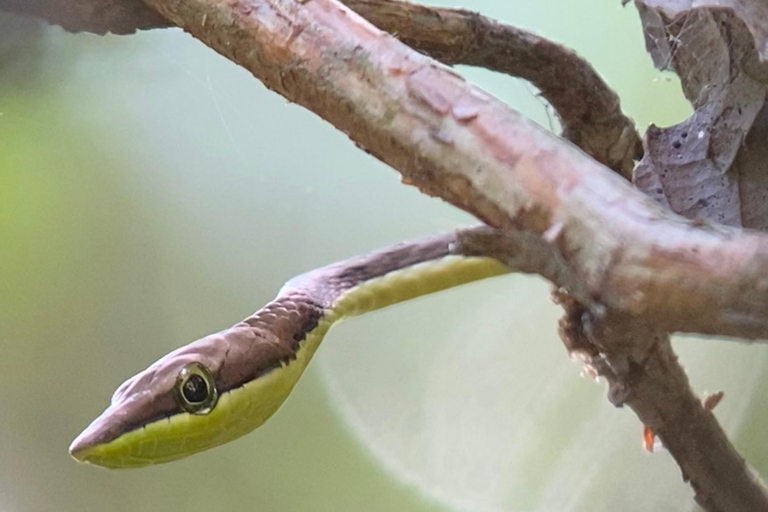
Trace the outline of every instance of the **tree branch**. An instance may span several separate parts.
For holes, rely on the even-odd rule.
[[[768,238],[755,233],[700,225],[668,213],[601,165],[448,70],[373,27],[335,0],[290,1],[286,0],[144,0],[162,14],[232,60],[246,67],[269,87],[321,116],[349,135],[359,145],[402,173],[403,179],[466,210],[495,227],[519,229],[543,236],[554,246],[584,290],[574,290],[582,299],[646,318],[665,330],[768,339]]]
[[[633,409],[643,423],[649,427],[659,436],[682,470],[684,480],[689,481],[696,494],[696,501],[708,511],[749,512],[768,511],[768,494],[757,477],[734,448],[712,413],[705,408],[692,390],[687,377],[672,350],[668,335],[642,320],[619,314],[597,318],[564,293],[556,293],[556,299],[567,310],[560,326],[561,336],[571,351],[579,353],[598,375],[605,377],[609,384],[609,400],[618,407],[626,404]]]
[[[619,98],[587,61],[578,56],[574,51],[527,31],[501,23],[467,10],[430,7],[393,0],[342,0],[343,3],[378,27],[392,34],[410,46],[450,65],[461,64],[481,67],[524,79],[532,83],[555,110],[563,127],[563,136],[578,146],[595,159],[631,180],[635,160],[642,156],[642,142],[632,120],[621,112]]]
[[[563,127],[563,135],[597,160],[631,180],[635,160],[642,156],[642,141],[632,121],[621,112],[619,98],[607,85],[589,63],[567,48],[527,31],[500,23],[470,11],[429,7],[392,0],[341,0],[349,7],[380,28],[394,35],[411,46],[449,65],[461,64],[481,67],[528,80],[541,91],[542,96],[554,107]],[[40,17],[73,31],[129,33],[141,29],[167,27],[170,23],[137,0],[74,0],[64,3],[54,0],[0,0],[0,10],[12,10]]]
[[[627,405],[636,413],[640,420],[657,434],[681,468],[684,480],[694,488],[696,501],[708,511],[749,512],[768,511],[768,494],[758,478],[735,449],[712,413],[704,407],[691,388],[687,377],[672,349],[668,335],[643,319],[609,311],[598,314],[561,289],[554,292],[555,301],[564,307],[566,314],[560,324],[560,334],[570,353],[582,359],[595,375],[605,377],[609,385],[608,399],[618,407]],[[540,274],[555,282],[569,282],[569,273],[552,253],[550,246],[528,233],[488,228],[471,228],[457,232],[457,254],[482,255],[497,257],[519,271]]]

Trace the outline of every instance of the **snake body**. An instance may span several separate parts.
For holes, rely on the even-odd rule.
[[[135,467],[172,461],[231,441],[259,427],[277,411],[295,386],[330,327],[339,321],[393,304],[512,270],[492,257],[466,253],[457,239],[457,232],[398,245],[317,269],[290,280],[278,293],[275,299],[249,317],[228,329],[193,342],[170,353],[122,384],[115,392],[108,408],[73,441],[69,451],[77,460],[111,468]]]

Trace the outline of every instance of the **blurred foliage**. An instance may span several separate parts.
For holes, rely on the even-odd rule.
[[[19,88],[34,80],[34,76],[37,69],[41,64],[44,44],[45,24],[36,19],[13,15],[0,11],[0,71],[4,83],[14,82]]]

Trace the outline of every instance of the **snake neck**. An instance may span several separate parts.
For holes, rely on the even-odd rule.
[[[321,268],[299,276],[286,283],[274,300],[238,325],[249,327],[254,335],[250,340],[246,349],[236,350],[238,364],[243,370],[240,374],[244,381],[253,380],[268,372],[282,369],[291,365],[306,366],[330,328],[337,322],[398,303],[470,282],[509,272],[509,268],[493,258],[480,256],[466,256],[455,253],[456,241],[454,235],[443,235],[392,247]]]
[[[455,286],[509,272],[510,268],[493,258],[482,256],[470,256],[456,253],[458,245],[455,234],[447,234],[395,246],[324,267],[299,276],[286,283],[275,300],[280,301],[285,297],[302,295],[305,302],[315,304],[323,309],[324,315],[331,323]]]
[[[450,234],[399,245],[324,267],[299,276],[286,283],[274,301],[245,321],[256,327],[261,327],[273,335],[272,339],[290,347],[295,354],[306,347],[313,355],[331,326],[343,320],[415,298],[474,281],[510,272],[510,268],[493,258],[482,256],[468,256],[455,253],[456,240],[454,235]]]
[[[334,321],[342,320],[412,299],[471,282],[509,272],[508,268],[494,259],[485,257],[467,257],[448,254],[439,258],[400,268],[360,283],[340,293],[332,308],[332,314]]]

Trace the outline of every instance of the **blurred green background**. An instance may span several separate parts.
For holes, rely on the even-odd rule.
[[[225,447],[172,464],[139,470],[111,471],[76,464],[67,454],[68,442],[104,408],[117,384],[174,348],[236,322],[269,300],[284,282],[295,274],[363,251],[472,222],[467,215],[399,183],[397,174],[358,150],[331,126],[268,91],[248,74],[178,30],[155,31],[128,37],[73,35],[5,15],[0,16],[0,348],[0,511],[158,511],[162,510],[355,511],[693,511],[689,492],[668,453],[646,454],[641,449],[641,427],[631,411],[611,407],[604,397],[606,387],[581,376],[580,364],[570,361],[556,334],[557,311],[548,301],[548,285],[537,278],[512,276],[479,283],[367,316],[335,328],[291,399],[271,422],[255,433]],[[642,126],[677,122],[689,114],[674,78],[654,72],[646,55],[635,10],[615,0],[476,0],[471,3],[451,2],[563,41],[589,59],[622,97],[624,108]],[[768,476],[768,445],[765,432],[768,363],[766,347],[688,339],[676,344],[698,392],[723,390],[727,396],[716,412],[750,462]],[[481,71],[461,68],[469,78],[545,126],[552,126],[552,114],[530,85]]]

